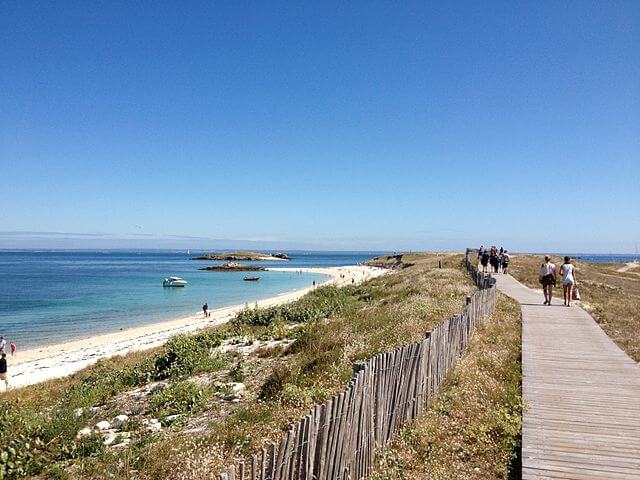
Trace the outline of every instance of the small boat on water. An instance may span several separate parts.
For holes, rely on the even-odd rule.
[[[257,281],[261,278],[260,277],[254,276],[247,276],[249,277],[244,277],[243,281]]]
[[[179,277],[169,277],[164,279],[163,283],[163,287],[183,287],[187,285],[187,281]]]

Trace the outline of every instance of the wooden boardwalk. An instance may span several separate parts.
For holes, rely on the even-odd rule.
[[[497,274],[496,278],[499,290],[518,301],[522,305],[523,325],[523,392],[524,402],[522,452],[522,476],[523,480],[554,479],[640,479],[640,366],[626,355],[601,329],[587,312],[576,306],[568,308],[556,299],[553,306],[543,306],[542,292],[529,289],[510,276]]]

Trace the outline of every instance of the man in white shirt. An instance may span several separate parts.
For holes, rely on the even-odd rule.
[[[551,305],[552,295],[556,282],[556,264],[551,263],[551,259],[549,255],[545,255],[545,262],[541,266],[539,277],[539,281],[542,285],[545,299],[544,305]]]

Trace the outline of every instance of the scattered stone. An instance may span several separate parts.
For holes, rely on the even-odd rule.
[[[94,406],[91,407],[91,412],[94,414],[98,412],[99,408],[100,407]]]
[[[129,438],[125,438],[119,443],[111,446],[113,447],[110,448],[115,449],[120,449],[125,447],[129,445],[131,441]]]
[[[162,430],[162,426],[158,420],[154,418],[150,419],[144,419],[142,424],[146,425],[146,431],[150,433],[154,433],[159,432]]]
[[[114,433],[109,433],[109,434],[105,436],[103,440],[103,444],[106,446],[109,446],[113,444],[118,437],[118,434]]]
[[[182,417],[182,414],[173,414],[175,415],[170,415],[164,418],[167,423],[171,423]]]
[[[116,416],[112,421],[112,425],[116,427],[120,427],[121,426],[128,420],[128,416],[124,414],[123,414]]]
[[[238,395],[243,394],[246,389],[246,387],[244,383],[236,382],[234,383],[230,383],[229,385],[233,394]]]
[[[105,420],[98,422],[95,426],[95,428],[101,431],[109,429],[111,426],[110,422],[109,422]]]
[[[161,382],[155,384],[149,388],[149,393],[154,393],[163,389],[166,387],[166,384]]]
[[[90,427],[86,427],[78,431],[76,438],[78,438],[78,439],[90,437],[92,434],[92,430]]]
[[[81,417],[83,415],[84,411],[84,410],[81,406],[74,411],[75,416],[77,417]]]

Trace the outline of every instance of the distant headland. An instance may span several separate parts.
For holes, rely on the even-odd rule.
[[[283,261],[290,260],[290,258],[287,254],[283,253],[266,254],[262,253],[246,251],[239,251],[237,252],[207,253],[201,256],[192,258],[192,260],[204,260],[227,261]]]

